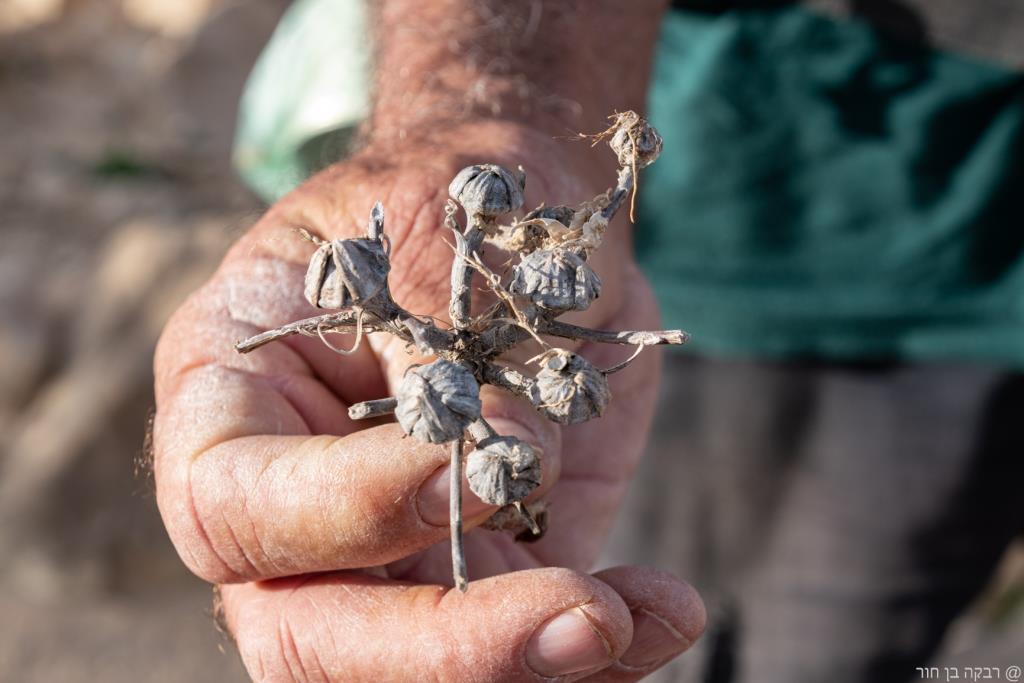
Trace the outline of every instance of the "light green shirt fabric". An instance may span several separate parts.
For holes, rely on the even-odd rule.
[[[365,2],[361,0],[298,0],[286,12],[250,75],[241,102],[234,149],[233,162],[245,180],[261,197],[272,202],[295,187],[313,172],[343,157],[356,127],[368,116],[370,109],[370,50]]]

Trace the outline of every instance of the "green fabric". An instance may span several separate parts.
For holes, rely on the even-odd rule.
[[[1019,75],[984,64],[887,40],[863,24],[835,21],[792,7],[778,10],[713,13],[674,11],[663,26],[650,103],[650,118],[664,136],[666,154],[642,176],[637,254],[653,280],[667,323],[693,333],[692,349],[713,353],[839,358],[968,359],[1024,366],[1024,85]]]
[[[638,257],[654,283],[667,325],[683,327],[694,335],[689,350],[735,355],[856,359],[975,360],[1024,367],[1024,165],[1024,83],[1020,75],[993,66],[887,39],[863,24],[829,19],[793,6],[725,12],[672,11],[662,27],[650,104],[650,118],[665,137],[665,155],[641,176]],[[357,10],[360,0],[300,0],[293,5],[249,81],[243,104],[235,159],[246,179],[269,201],[277,198],[325,163],[342,157],[348,135],[367,110],[365,19]]]
[[[364,0],[297,0],[288,9],[248,79],[241,103],[233,157],[234,164],[246,182],[264,199],[271,202],[281,197],[314,172],[346,156],[356,127],[369,113],[369,63],[370,47],[366,29],[367,20]]]

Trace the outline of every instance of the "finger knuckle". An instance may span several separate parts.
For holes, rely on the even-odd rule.
[[[301,642],[297,640],[289,618],[284,614],[278,619],[276,638],[276,651],[272,656],[272,662],[276,659],[276,669],[286,673],[286,679],[298,683],[308,683],[331,680],[321,663],[315,648],[305,638]]]
[[[344,661],[337,652],[320,652],[321,648],[337,642],[331,635],[329,626],[318,617],[320,610],[308,602],[299,590],[289,590],[288,595],[278,595],[268,603],[259,602],[241,606],[237,619],[238,625],[236,635],[240,654],[250,676],[256,681],[307,683],[349,679],[339,679],[336,671],[329,670],[323,663]]]
[[[194,492],[187,472],[181,477],[175,476],[173,480],[158,480],[157,487],[158,503],[164,523],[171,541],[186,567],[200,578],[211,583],[236,583],[253,578],[251,568],[237,559],[244,554],[233,533],[225,533],[221,528],[214,536],[197,508]],[[225,547],[226,543],[234,544],[234,548]]]

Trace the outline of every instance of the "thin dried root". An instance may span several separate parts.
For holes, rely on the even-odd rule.
[[[646,347],[646,345],[638,345],[633,354],[628,358],[620,363],[603,370],[602,369],[603,374],[608,375],[619,371],[625,368],[635,360]]]
[[[340,355],[348,356],[357,352],[361,344],[363,337],[363,323],[364,311],[359,308],[356,319],[356,338],[351,348],[347,350],[338,348],[329,343],[325,337],[322,326],[318,326],[316,331],[320,341],[332,351]],[[328,330],[328,332],[337,332],[337,330]]]

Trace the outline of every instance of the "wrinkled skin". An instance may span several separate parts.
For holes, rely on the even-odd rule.
[[[399,340],[377,333],[352,356],[338,356],[313,338],[293,337],[242,356],[231,348],[235,340],[317,312],[302,299],[302,279],[312,248],[292,231],[301,225],[327,239],[361,235],[374,200],[383,200],[392,251],[391,290],[406,310],[446,318],[452,253],[441,220],[448,182],[462,166],[486,160],[527,170],[526,205],[578,202],[606,189],[614,177],[613,155],[605,149],[598,162],[587,145],[572,145],[511,124],[489,123],[458,129],[433,140],[374,146],[316,176],[275,206],[230,251],[219,270],[173,317],[161,338],[155,361],[157,408],[155,442],[158,503],[171,539],[192,572],[222,587],[225,616],[248,671],[256,680],[551,680],[634,681],[686,649],[703,631],[704,610],[693,588],[667,574],[629,566],[589,575],[642,450],[655,399],[659,354],[648,349],[628,370],[611,376],[612,401],[602,419],[564,428],[540,418],[530,407],[490,387],[483,391],[483,413],[500,433],[517,435],[543,451],[543,482],[537,493],[550,501],[551,528],[538,544],[516,544],[506,535],[480,529],[466,535],[471,584],[467,594],[452,590],[447,520],[447,448],[404,439],[397,423],[352,423],[345,410],[355,402],[391,395],[408,364],[419,361]],[[601,299],[569,321],[601,328],[655,329],[659,325],[652,294],[631,260],[628,223],[620,216],[591,262],[606,284]],[[577,606],[607,645],[606,660],[561,678],[541,676],[552,672],[530,635],[550,618]],[[631,349],[583,345],[578,351],[600,368],[621,361]],[[467,530],[479,525],[493,512],[464,487]],[[649,634],[652,616],[662,637],[630,648],[635,628]],[[536,355],[537,346],[523,345],[518,361]]]

